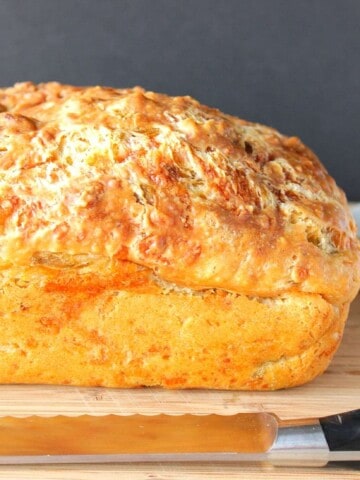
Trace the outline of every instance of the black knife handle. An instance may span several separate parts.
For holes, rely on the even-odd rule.
[[[325,435],[330,451],[360,451],[360,409],[339,414],[321,418],[320,423]]]

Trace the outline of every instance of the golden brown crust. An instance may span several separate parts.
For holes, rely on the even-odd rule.
[[[268,127],[241,120],[201,105],[189,97],[169,97],[137,88],[124,90],[96,87],[73,87],[52,83],[36,85],[27,82],[0,91],[0,282],[3,294],[0,298],[0,382],[53,383],[117,386],[162,385],[168,387],[190,387],[272,389],[302,384],[325,370],[340,341],[350,301],[355,296],[360,284],[360,254],[355,225],[343,194],[314,154],[295,137],[288,138]]]
[[[2,264],[28,264],[36,252],[65,252],[69,254],[97,254],[129,260],[153,269],[163,279],[194,288],[220,288],[248,295],[271,296],[293,291],[319,293],[338,303],[349,301],[359,289],[359,248],[354,223],[347,208],[344,195],[329,176],[314,154],[295,137],[288,138],[270,128],[238,119],[201,105],[189,97],[170,97],[145,91],[139,88],[123,90],[97,87],[87,88],[65,86],[54,83],[36,85],[25,83],[0,91],[0,163],[1,167],[0,190],[0,249]]]

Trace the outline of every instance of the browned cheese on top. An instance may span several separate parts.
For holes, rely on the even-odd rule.
[[[119,89],[96,87],[74,87],[52,83],[42,84],[22,83],[0,91],[0,264],[2,269],[12,265],[38,264],[46,256],[65,263],[81,254],[89,259],[101,257],[130,261],[150,269],[160,281],[194,289],[217,288],[244,294],[270,297],[289,291],[316,292],[338,303],[345,302],[354,297],[359,286],[359,245],[354,222],[348,210],[345,197],[314,154],[295,137],[285,137],[272,128],[245,121],[200,104],[190,97],[172,97],[145,91],[141,88]]]

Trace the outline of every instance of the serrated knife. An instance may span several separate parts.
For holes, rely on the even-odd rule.
[[[0,464],[96,463],[121,462],[229,462],[269,462],[275,465],[295,465],[322,466],[331,461],[360,461],[360,409],[319,419],[307,419],[292,421],[282,421],[275,415],[268,413],[242,413],[226,416],[212,415],[134,415],[124,416],[118,415],[96,416],[85,415],[76,417],[64,416],[45,417],[33,416],[24,418],[0,417]]]

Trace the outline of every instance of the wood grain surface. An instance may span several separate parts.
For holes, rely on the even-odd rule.
[[[25,416],[35,414],[48,416],[57,414],[74,415],[88,414],[103,415],[110,413],[121,414],[141,413],[146,414],[167,413],[171,414],[190,413],[200,414],[213,413],[228,415],[240,412],[267,411],[277,413],[282,419],[323,416],[360,407],[360,296],[353,304],[341,346],[327,372],[310,384],[292,389],[275,392],[252,392],[193,390],[177,391],[154,389],[121,390],[113,389],[41,386],[11,385],[0,386],[0,416],[8,415]],[[0,467],[0,479],[69,479],[73,480],[88,479],[187,479],[223,479],[227,478],[272,479],[284,478],[305,479],[360,479],[360,462],[346,465],[332,464],[323,469],[307,468],[298,468],[286,469],[267,466],[216,464],[185,464],[89,465],[77,466],[73,465],[28,467],[24,466],[8,466]]]

